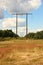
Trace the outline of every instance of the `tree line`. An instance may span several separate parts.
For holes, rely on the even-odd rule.
[[[20,36],[16,34],[11,30],[0,30],[0,38],[11,37],[18,38],[16,37],[20,38]],[[43,39],[43,31],[39,31],[41,32],[32,33],[34,32],[28,34],[24,37],[23,38],[25,38],[25,37],[31,39]]]
[[[39,31],[41,32],[37,31],[39,32],[33,33],[33,32],[26,35],[25,37],[29,38],[30,39],[43,39],[43,31]]]
[[[16,37],[14,38],[18,37],[20,37],[11,30],[0,30],[0,37],[4,38],[5,37]]]

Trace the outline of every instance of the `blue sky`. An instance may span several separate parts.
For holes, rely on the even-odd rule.
[[[28,15],[28,32],[36,32],[41,30],[43,30],[43,0],[42,0],[42,3],[41,6],[38,9],[31,11],[32,15]],[[4,10],[4,18],[3,19],[0,19],[0,29],[12,29],[14,32],[16,32],[15,24],[13,25],[14,22],[13,21],[15,21],[14,19],[15,19],[16,16],[15,15],[12,15],[8,12],[8,10]],[[25,30],[26,21],[25,22],[26,18],[25,18],[26,16],[18,16],[18,17],[20,20],[18,21],[18,34],[22,36],[25,35],[25,32],[26,30]],[[7,23],[7,21],[12,21],[10,23],[9,22]],[[11,27],[10,24],[12,24]],[[21,23],[20,23],[21,20]],[[20,31],[22,31],[20,32]],[[20,18],[21,18],[21,19]],[[10,19],[10,20],[9,20]],[[13,20],[12,19],[13,19]],[[13,23],[12,23],[13,22]],[[16,23],[16,22],[15,22]],[[3,25],[4,25],[4,26]],[[9,25],[9,26],[8,26]],[[8,27],[7,26],[8,26]],[[5,27],[5,28],[4,28]]]
[[[42,29],[43,31],[43,3],[38,9],[33,11],[31,16],[29,16],[29,28],[33,30],[34,29],[35,30],[39,29],[40,31]]]

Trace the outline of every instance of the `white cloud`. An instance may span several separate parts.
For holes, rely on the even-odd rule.
[[[25,32],[26,30],[26,26],[24,27],[18,27],[18,32]]]
[[[43,29],[43,28],[40,28],[35,31],[37,32],[38,31],[42,31]]]
[[[34,9],[37,9],[41,4],[41,0],[0,0],[0,7],[1,7],[8,10],[11,14],[15,14],[13,13],[17,12],[15,13],[20,12],[18,13],[23,12],[21,13],[29,12]]]
[[[24,36],[26,35],[26,26],[24,27],[18,27],[18,32],[19,36],[23,37]]]
[[[4,29],[10,29],[16,27],[16,18],[7,18],[3,20],[2,25]],[[26,20],[22,18],[18,18],[18,22],[20,22],[20,23],[25,21]]]
[[[6,30],[6,29],[12,29],[12,31],[16,33],[16,18],[7,18],[3,20],[3,22],[2,22],[2,28],[3,28],[3,30]],[[18,33],[20,36],[24,36],[25,35],[26,27],[21,27],[20,25],[24,23],[25,19],[24,18],[18,18],[18,21],[20,25],[18,25]],[[21,24],[20,23],[21,23]]]
[[[30,2],[33,9],[37,9],[41,4],[41,0],[31,0],[31,2]]]
[[[28,32],[32,32],[36,33],[38,31],[42,31],[43,29],[39,29],[41,28],[37,29],[29,29]]]
[[[3,19],[4,17],[4,10],[7,10],[10,14],[14,15],[16,13],[25,13],[30,12],[30,11],[38,8],[41,4],[41,0],[0,0],[0,19]]]
[[[10,28],[11,27],[16,26],[16,23],[14,18],[7,18],[9,19],[4,19],[2,25],[4,29]]]
[[[7,3],[6,6],[8,10],[11,14],[14,14],[15,12],[18,13],[22,13],[20,12],[24,13],[29,12],[33,9],[37,9],[41,4],[41,0],[7,0],[6,3]]]
[[[6,9],[5,2],[7,0],[0,0],[0,8],[2,8]]]

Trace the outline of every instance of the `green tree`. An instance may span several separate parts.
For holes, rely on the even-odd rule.
[[[31,39],[34,38],[35,33],[30,33],[26,35],[26,37]]]

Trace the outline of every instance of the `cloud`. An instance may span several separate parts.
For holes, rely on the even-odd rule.
[[[30,29],[27,31],[32,32],[36,33],[38,31],[42,31],[43,29],[43,28],[39,28],[35,29]]]
[[[8,18],[4,19],[2,23],[3,29],[14,29],[12,28],[16,27],[16,18]],[[21,23],[22,23],[26,20],[22,18],[18,18],[18,22]]]
[[[0,8],[0,19],[3,19],[4,17],[4,9]]]
[[[1,28],[0,29],[6,30],[7,29],[12,29],[13,32],[16,33],[16,19],[14,18],[6,18],[8,19],[4,19],[2,22],[1,27],[0,25]],[[20,18],[18,19],[23,20],[18,22],[19,23],[18,28],[18,33],[20,36],[24,36],[26,32],[26,26],[25,26],[21,24],[25,24],[24,19]],[[14,23],[15,23],[15,24],[14,25]]]
[[[41,0],[0,0],[0,7],[1,7],[8,10],[10,13],[14,15],[16,13],[25,13],[30,12],[30,11],[38,8],[41,4]]]
[[[23,37],[24,36],[26,35],[26,26],[24,27],[18,27],[18,32],[19,36]]]
[[[0,0],[0,8],[2,8],[6,9],[5,1],[7,0]]]
[[[18,27],[18,32],[25,32],[26,30],[26,26],[24,27]]]
[[[3,20],[2,25],[2,29],[4,30],[8,29],[12,29],[12,31],[16,33],[16,18],[7,18]],[[18,33],[20,36],[24,36],[25,34],[26,29],[25,31],[26,27],[26,26],[20,24],[24,24],[25,22],[24,23],[25,19],[23,18],[18,18],[18,24],[19,22],[18,29]]]
[[[41,0],[7,0],[6,2],[6,6],[8,10],[11,14],[18,13],[24,13],[29,12],[34,9],[37,9],[41,4]]]
[[[30,2],[33,9],[37,9],[41,4],[41,0],[31,0],[31,2]]]

